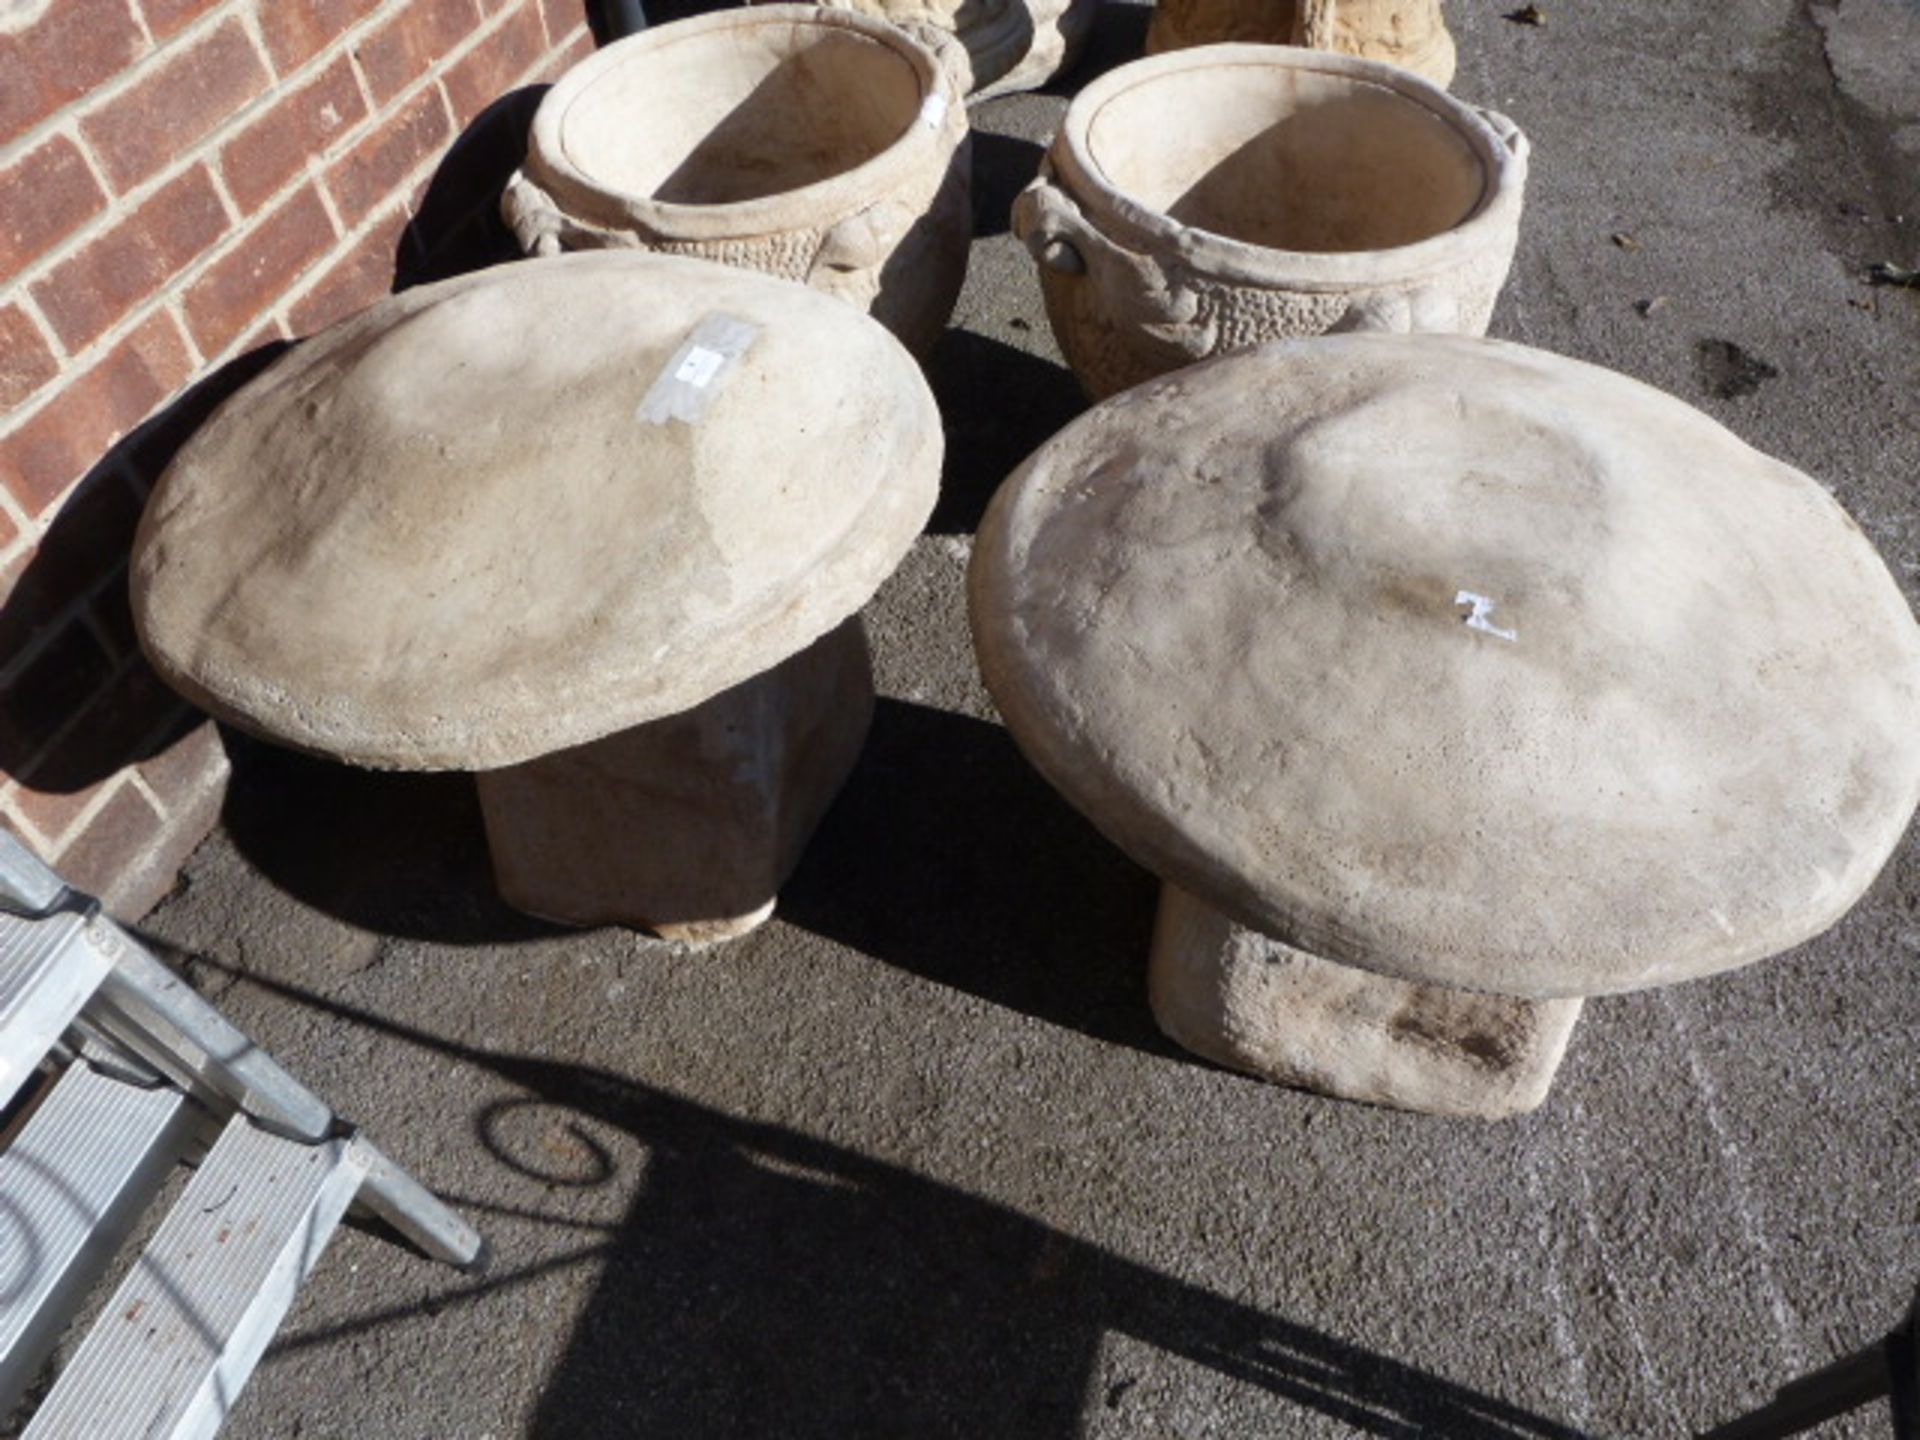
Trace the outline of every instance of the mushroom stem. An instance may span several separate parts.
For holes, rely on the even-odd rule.
[[[1424,1112],[1491,1119],[1529,1111],[1544,1101],[1583,1003],[1582,998],[1533,1000],[1392,979],[1312,955],[1232,921],[1171,884],[1163,884],[1150,961],[1150,997],[1159,1028],[1184,1047],[1230,1068],[1319,1093]]]
[[[782,663],[677,715],[641,724],[593,742],[476,776],[497,885],[507,902],[522,911],[571,925],[625,924],[700,945],[744,934],[771,916],[775,895],[852,768],[867,732],[874,704],[870,659],[863,627],[857,616]]]

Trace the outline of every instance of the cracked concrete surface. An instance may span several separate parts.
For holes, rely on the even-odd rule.
[[[997,480],[1082,405],[1048,336],[1030,263],[1005,230],[1006,207],[1060,116],[1064,90],[979,107],[979,232],[961,310],[931,364],[950,433],[945,489],[930,530],[870,610],[882,700],[867,753],[765,930],[700,954],[617,931],[558,933],[512,915],[491,898],[472,787],[460,776],[378,776],[243,747],[225,822],[153,928],[209,957],[193,971],[256,1035],[489,1231],[498,1259],[485,1278],[453,1276],[354,1232],[329,1251],[225,1433],[237,1437],[781,1436],[1150,1437],[1408,1435],[1555,1437],[1689,1433],[1759,1402],[1778,1382],[1885,1332],[1920,1280],[1920,847],[1911,836],[1862,905],[1827,937],[1739,975],[1592,1004],[1553,1095],[1536,1115],[1488,1127],[1333,1103],[1210,1069],[1156,1036],[1143,981],[1154,884],[1104,843],[1021,763],[982,694],[967,647],[961,587],[970,532]],[[1920,294],[1864,283],[1873,262],[1920,265],[1912,176],[1892,163],[1920,114],[1884,89],[1886,38],[1914,9],[1888,0],[1559,0],[1540,28],[1505,22],[1512,0],[1449,0],[1463,96],[1512,114],[1537,147],[1518,262],[1491,332],[1611,366],[1676,393],[1835,488],[1913,597],[1920,592]],[[1774,372],[1726,399],[1702,383],[1700,346],[1732,344]],[[1109,2],[1094,64],[1136,51],[1145,12]],[[1820,1433],[1883,1435],[1884,1405]]]

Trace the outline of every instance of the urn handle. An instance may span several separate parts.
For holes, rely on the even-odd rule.
[[[502,217],[520,245],[523,253],[529,256],[548,257],[558,255],[563,249],[562,235],[566,227],[566,218],[547,191],[531,179],[523,169],[517,169],[508,181],[501,198]]]
[[[1086,253],[1090,241],[1098,241],[1073,200],[1053,183],[1049,172],[1044,166],[1040,175],[1015,198],[1012,219],[1013,230],[1039,265],[1062,274],[1083,275],[1087,269]]]
[[[1526,160],[1531,148],[1529,139],[1514,121],[1502,113],[1486,107],[1474,106],[1475,111],[1487,122],[1517,159]]]

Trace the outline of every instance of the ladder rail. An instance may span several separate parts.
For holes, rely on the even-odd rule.
[[[0,1159],[0,1412],[11,1409],[34,1378],[72,1316],[184,1152],[201,1117],[180,1091],[131,1086],[77,1062],[69,1067]]]
[[[336,1139],[312,1146],[275,1135],[235,1114],[24,1430],[25,1440],[195,1440],[213,1435],[230,1411],[354,1196],[362,1177],[348,1141]]]
[[[97,1317],[23,1432],[28,1438],[200,1440],[217,1432],[322,1252],[351,1207],[373,1214],[431,1258],[472,1270],[484,1262],[484,1242],[475,1230],[387,1157],[167,966],[137,934],[104,915],[97,900],[73,890],[4,829],[0,831],[0,1104],[45,1063],[61,1072],[0,1155],[0,1405],[23,1392],[165,1179],[220,1117],[225,1121],[193,1176]]]

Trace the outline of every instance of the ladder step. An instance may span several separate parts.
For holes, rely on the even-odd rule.
[[[349,1140],[335,1139],[313,1145],[282,1139],[234,1117],[74,1356],[24,1434],[27,1440],[112,1440],[178,1440],[211,1436],[220,1426],[360,1185],[363,1172]]]
[[[75,914],[59,914],[45,919],[29,920],[0,911],[0,1106],[9,1103],[111,968],[120,944],[100,942],[106,932]]]
[[[77,1063],[67,1069],[0,1160],[0,1410],[9,1409],[35,1377],[48,1352],[182,1152],[196,1116],[179,1090],[128,1085]]]

